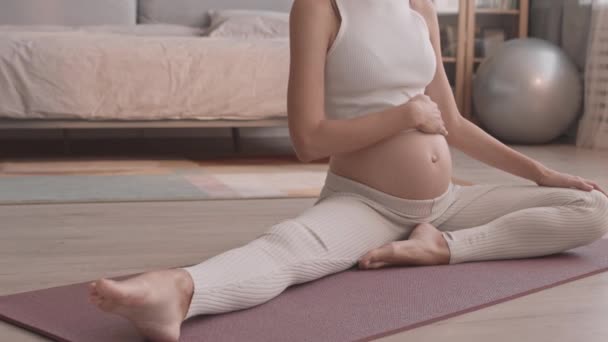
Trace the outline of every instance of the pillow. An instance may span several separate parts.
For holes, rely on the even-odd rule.
[[[235,17],[229,19],[210,29],[207,33],[208,37],[237,38],[289,38],[289,24],[285,21],[272,18],[254,17]]]
[[[199,28],[179,25],[165,24],[141,24],[137,25],[129,25],[119,26],[113,25],[91,26],[86,26],[75,28],[78,30],[94,33],[105,33],[122,34],[140,36],[198,36],[203,35],[205,31]]]
[[[289,18],[289,13],[285,12],[262,10],[208,10],[207,14],[210,20],[209,26],[214,26],[230,18],[237,17],[255,17],[276,18],[288,20]]]
[[[241,38],[289,38],[289,13],[272,11],[240,10],[225,10],[219,11],[213,10],[208,12],[210,19],[210,27],[207,32],[208,37]]]

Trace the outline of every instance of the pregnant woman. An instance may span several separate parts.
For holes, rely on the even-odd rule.
[[[593,242],[608,232],[608,198],[595,182],[555,171],[507,147],[459,115],[442,62],[437,14],[430,0],[296,0],[291,11],[291,63],[288,96],[289,128],[297,155],[306,162],[330,156],[330,166],[322,192],[314,204],[296,217],[277,223],[253,241],[193,266],[147,273],[124,281],[102,279],[90,285],[90,300],[103,310],[129,319],[142,334],[155,341],[177,341],[182,321],[197,315],[223,313],[259,305],[277,296],[291,285],[310,281],[357,266],[364,270],[392,266],[453,264],[477,261],[537,257],[561,252]],[[536,183],[528,185],[484,185],[462,186],[452,182],[452,164],[449,145],[487,164]]]

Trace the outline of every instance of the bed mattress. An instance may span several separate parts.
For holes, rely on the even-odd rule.
[[[213,120],[220,119],[251,120],[286,116],[286,98],[289,62],[289,39],[268,39],[250,40],[186,36],[140,36],[76,31],[72,32],[21,32],[8,30],[0,33],[0,117],[18,119],[146,120],[185,119]]]

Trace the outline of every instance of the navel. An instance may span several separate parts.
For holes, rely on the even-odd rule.
[[[434,153],[431,157],[431,161],[434,163],[436,163],[439,159],[440,158],[436,155]]]

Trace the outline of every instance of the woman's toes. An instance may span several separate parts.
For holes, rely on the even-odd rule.
[[[394,246],[390,243],[370,251],[362,257],[359,263],[359,267],[365,269],[370,269],[379,268],[385,266],[389,264],[394,254]]]
[[[361,258],[358,263],[358,267],[361,269],[368,269],[368,268],[372,262],[369,256],[365,256]]]
[[[94,287],[94,291],[91,295],[91,301],[95,304],[102,310],[107,312],[112,311],[125,302],[125,298],[128,297],[126,293],[116,281],[107,279],[102,279],[95,283]]]
[[[373,262],[368,265],[367,269],[377,269],[382,268],[388,266],[390,266],[390,264],[385,262]]]
[[[99,293],[106,296],[112,296],[110,297],[120,296],[121,294],[115,281],[108,279],[100,279],[97,283],[96,288]]]
[[[369,252],[366,254],[359,260],[358,265],[360,269],[367,269],[372,261],[371,252]]]
[[[90,283],[88,286],[88,291],[90,296],[93,296],[98,295],[97,289],[96,288],[96,284],[94,283]]]
[[[372,251],[371,260],[373,262],[377,261],[392,262],[395,256],[396,246],[395,242],[391,242]]]
[[[98,305],[101,301],[102,298],[98,292],[96,287],[96,283],[90,283],[88,287],[89,289],[89,302],[91,302],[93,304]]]
[[[101,279],[97,284],[96,288],[98,294],[102,297],[110,299],[113,301],[117,301],[126,304],[126,302],[129,298],[130,287],[125,282],[121,283],[114,280],[108,279]]]

